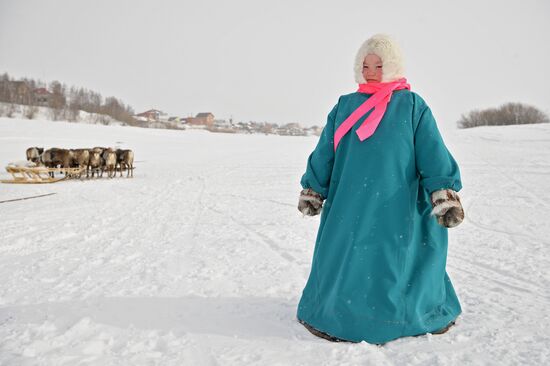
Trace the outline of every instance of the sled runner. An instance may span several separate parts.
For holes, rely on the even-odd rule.
[[[12,175],[13,179],[7,180],[1,180],[2,183],[18,183],[27,184],[48,183],[52,183],[78,176],[86,169],[85,167],[77,168],[57,168],[35,167],[9,165],[5,167],[7,172]],[[63,177],[57,178],[51,176],[56,173],[65,175]]]

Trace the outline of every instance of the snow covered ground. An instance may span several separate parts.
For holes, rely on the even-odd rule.
[[[550,125],[487,127],[444,133],[446,143],[461,166],[464,187],[461,194],[467,217],[462,225],[450,231],[448,270],[464,310],[457,323],[447,334],[398,339],[381,347],[368,344],[334,344],[314,337],[295,321],[296,305],[308,275],[319,218],[302,217],[296,208],[300,178],[317,137],[214,134],[202,131],[178,131],[0,118],[0,165],[23,159],[27,146],[68,147],[119,146],[136,150],[135,178],[68,181],[47,185],[0,185],[0,201],[50,193],[55,195],[0,204],[0,365],[467,365],[549,365],[550,359]]]
[[[11,118],[28,119],[31,110],[34,108],[34,114],[32,119],[37,120],[46,120],[50,121],[54,120],[55,111],[52,108],[43,106],[30,106],[18,104],[13,104],[2,102],[0,102],[0,118],[8,116],[10,109],[13,109]],[[118,126],[123,126],[124,123],[116,120],[109,116],[103,114],[91,113],[79,110],[77,115],[75,117],[73,123],[81,123],[96,124]]]

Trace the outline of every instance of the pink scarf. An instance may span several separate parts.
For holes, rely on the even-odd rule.
[[[359,84],[358,92],[362,93],[373,94],[353,112],[346,119],[337,129],[334,136],[334,149],[335,151],[341,139],[354,125],[357,121],[373,108],[374,109],[362,124],[356,131],[356,132],[362,142],[373,134],[378,126],[385,112],[394,90],[411,89],[405,78],[403,78],[392,82],[380,83],[371,83]]]

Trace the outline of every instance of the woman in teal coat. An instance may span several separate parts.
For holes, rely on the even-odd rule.
[[[461,188],[459,167],[445,145],[429,107],[419,95],[411,91],[403,76],[400,52],[394,41],[386,35],[375,35],[364,43],[357,54],[355,72],[359,88],[357,92],[342,96],[329,114],[327,123],[314,150],[309,157],[306,171],[301,180],[302,189],[298,209],[306,215],[322,214],[314,251],[311,272],[300,301],[297,314],[298,320],[313,334],[334,341],[366,342],[380,344],[400,337],[445,332],[461,312],[460,304],[445,269],[447,253],[447,228],[458,225],[463,219],[464,213],[457,193]]]

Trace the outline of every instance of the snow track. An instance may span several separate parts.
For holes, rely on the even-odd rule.
[[[550,272],[550,227],[547,222],[550,215],[550,126],[513,126],[454,131],[445,140],[461,167],[464,188],[460,194],[467,214],[464,224],[450,231],[448,270],[464,309],[456,325],[446,334],[399,339],[382,347],[366,344],[333,344],[312,336],[295,320],[296,304],[307,279],[319,218],[304,218],[296,209],[300,177],[317,138],[215,134],[199,131],[171,131],[85,125],[56,122],[0,119],[0,165],[22,158],[28,146],[86,147],[119,145],[136,150],[135,179],[124,178],[59,182],[51,185],[0,185],[0,201],[51,193],[55,194],[37,199],[0,203],[0,365],[395,365],[497,365],[544,364],[550,363]]]

